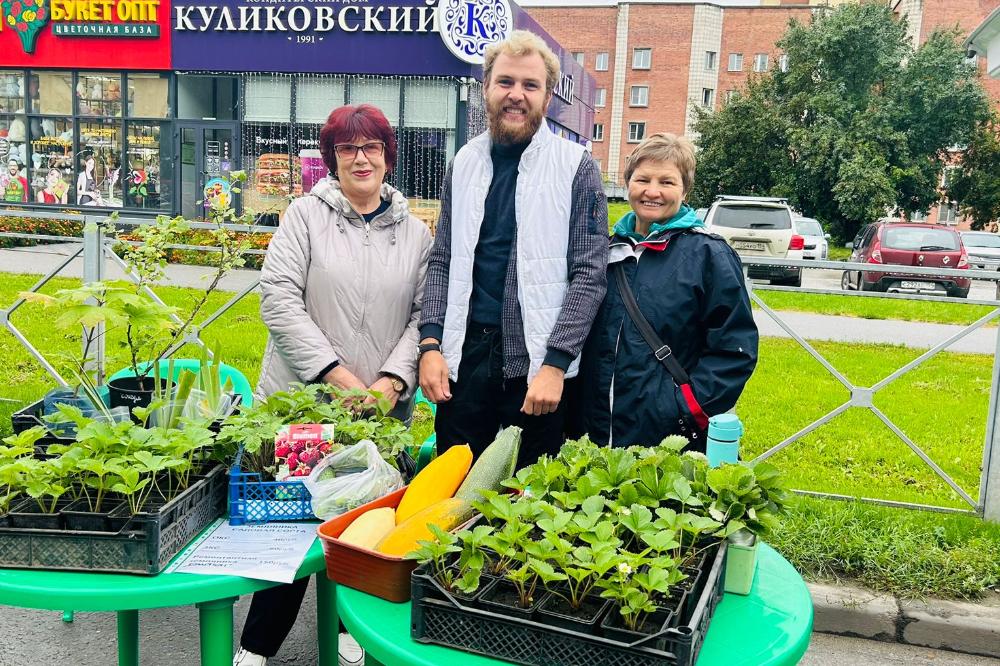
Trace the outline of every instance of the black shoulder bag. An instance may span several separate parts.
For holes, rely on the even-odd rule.
[[[640,310],[625,274],[623,263],[619,262],[613,268],[618,289],[627,313],[658,361],[671,375],[675,384],[680,388],[685,396],[690,395],[693,400],[695,395],[691,389],[689,375],[673,355],[671,348],[661,340]],[[696,423],[697,428],[689,432],[685,420],[681,419],[681,428],[684,434],[694,443],[704,431],[706,427]]]

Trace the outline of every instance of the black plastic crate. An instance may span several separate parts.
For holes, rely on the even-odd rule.
[[[70,443],[75,441],[75,435],[53,430],[52,425],[43,418],[44,404],[43,398],[13,413],[11,419],[13,432],[17,434],[36,426],[46,427],[48,433],[39,441],[43,444],[60,443]],[[228,413],[232,413],[242,402],[242,395],[238,393],[233,393],[230,409]],[[208,428],[217,434],[221,428],[222,418],[213,422]]]
[[[4,515],[0,517],[0,567],[10,568],[108,572],[154,575],[160,572],[178,552],[216,519],[224,514],[227,496],[228,480],[225,468],[221,465],[215,467],[166,504],[149,513],[140,513],[128,519],[119,531],[111,532],[12,528]]]
[[[636,644],[627,644],[607,638],[540,623],[541,617],[537,612],[529,621],[484,610],[477,602],[460,601],[443,590],[437,582],[424,573],[424,566],[415,570],[411,578],[412,596],[411,636],[419,642],[437,644],[529,666],[692,666],[696,661],[713,614],[724,593],[726,546],[722,541],[711,557],[704,560],[711,568],[702,572],[705,580],[701,594],[690,615],[684,616],[676,627],[668,628]],[[662,642],[664,649],[649,647]]]

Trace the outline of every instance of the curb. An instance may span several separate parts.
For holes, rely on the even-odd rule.
[[[834,586],[815,583],[807,583],[814,606],[814,631],[953,651],[982,656],[1000,658],[1000,604],[978,604],[935,599],[920,601],[902,600],[892,595],[880,594],[863,588],[847,585]]]

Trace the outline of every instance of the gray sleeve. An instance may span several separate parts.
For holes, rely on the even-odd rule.
[[[434,241],[428,261],[419,330],[420,340],[428,337],[442,340],[447,302],[449,273],[451,257],[451,188],[453,163],[450,163],[446,170],[441,196],[441,209]]]
[[[304,296],[311,257],[310,241],[307,224],[298,207],[293,203],[288,209],[268,246],[260,276],[260,314],[277,351],[302,383],[312,382],[322,370],[338,359],[328,339],[306,310]]]
[[[547,344],[548,351],[543,363],[566,369],[575,357],[579,355],[605,295],[607,284],[606,278],[608,246],[607,223],[607,200],[604,193],[599,169],[589,153],[585,152],[573,182],[573,199],[569,223],[568,264],[569,284],[561,310]]]

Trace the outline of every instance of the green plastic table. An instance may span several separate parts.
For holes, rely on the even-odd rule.
[[[790,564],[768,545],[762,543],[758,553],[758,567],[751,593],[747,596],[726,594],[717,608],[697,662],[698,666],[764,666],[792,665],[798,663],[808,646],[813,620],[812,602],[804,581]],[[337,608],[341,621],[367,651],[370,659],[392,666],[494,666],[504,662],[439,646],[418,643],[410,638],[410,603],[394,604],[344,586],[337,586]]]
[[[272,582],[233,576],[212,576],[177,573],[143,576],[120,574],[0,569],[0,604],[27,608],[66,611],[117,611],[118,666],[137,666],[139,662],[139,610],[177,606],[196,605],[199,610],[201,666],[231,666],[233,657],[233,604],[239,596],[274,586]],[[334,584],[326,578],[322,546],[317,539],[297,572],[296,579],[316,574],[318,627],[334,627],[331,636],[319,631],[319,666],[337,666],[335,597]]]

